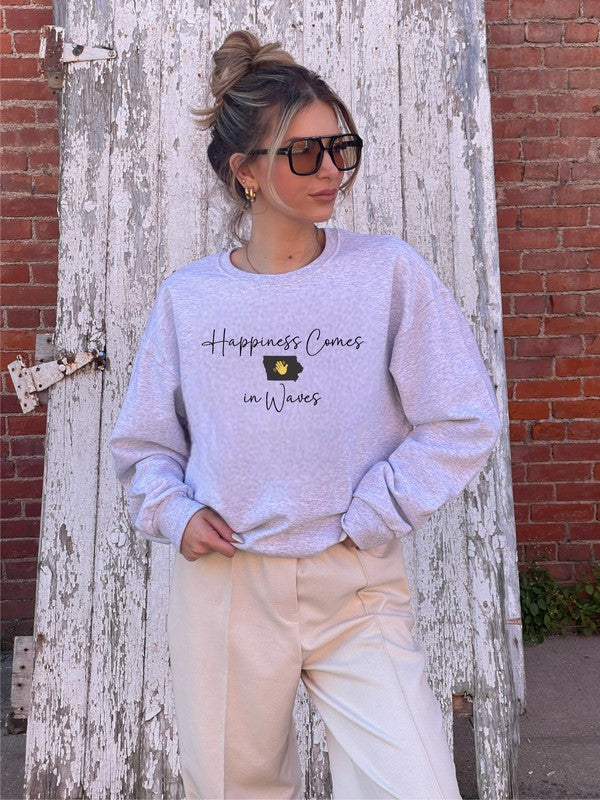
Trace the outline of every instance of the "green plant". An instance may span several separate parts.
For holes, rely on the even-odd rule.
[[[559,626],[561,620],[565,618],[566,607],[563,594],[555,578],[536,563],[531,563],[526,570],[519,573],[521,607],[524,639],[536,643],[540,643]]]
[[[600,623],[600,564],[595,564],[592,569],[592,576],[579,582],[574,586],[565,588],[565,596],[577,631],[586,636],[594,633],[598,630]]]
[[[561,587],[554,577],[545,569],[533,561],[526,569],[519,573],[520,593],[524,639],[534,643],[541,643],[547,635],[558,632],[563,634],[572,629],[577,633],[588,635],[595,633],[600,626],[600,564],[593,565],[591,576],[572,586]]]

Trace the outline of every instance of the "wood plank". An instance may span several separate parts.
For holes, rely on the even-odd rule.
[[[83,796],[86,779],[86,754],[90,657],[89,648],[95,566],[96,499],[98,488],[98,461],[102,387],[105,373],[85,369],[68,381],[62,381],[50,390],[47,419],[46,464],[39,550],[36,605],[34,628],[35,650],[31,711],[28,721],[25,779],[28,798],[59,798]],[[58,300],[55,342],[57,350],[84,352],[92,339],[104,339],[105,262],[109,197],[110,119],[110,76],[116,61],[94,61],[69,64],[59,107],[59,123],[61,143],[61,181],[58,205],[60,222]],[[76,4],[55,0],[55,20],[73,40],[96,44],[111,43],[113,22],[111,4],[98,5],[88,0]]]
[[[490,101],[486,67],[485,12],[481,0],[452,0],[446,43],[447,54],[449,157],[452,179],[453,238],[457,296],[473,329],[481,351],[496,386],[503,423],[500,439],[485,469],[470,484],[463,495],[467,517],[467,539],[474,667],[473,696],[479,794],[481,798],[510,797],[516,792],[519,696],[523,693],[523,657],[521,636],[506,621],[519,615],[519,590],[516,566],[516,540],[510,483],[510,454],[497,237]]]
[[[172,707],[165,716],[164,706],[167,689],[165,625],[170,564],[168,546],[153,548],[132,528],[121,488],[114,474],[107,441],[116,420],[134,356],[157,290],[160,275],[163,234],[159,209],[169,199],[161,183],[161,84],[166,70],[161,55],[165,44],[163,4],[120,0],[115,5],[114,48],[117,52],[110,103],[111,130],[110,203],[106,265],[107,351],[111,360],[103,394],[97,517],[96,564],[90,637],[90,668],[85,789],[90,797],[145,797],[149,790],[170,793],[179,789],[177,752],[172,733]]]
[[[15,636],[13,645],[11,679],[11,709],[14,719],[26,720],[30,713],[32,677],[33,671],[34,649],[34,641],[33,636]]]
[[[455,291],[456,281],[452,252],[451,200],[450,187],[454,179],[450,172],[446,118],[446,62],[445,41],[449,10],[445,4],[433,4],[427,0],[415,0],[401,5],[398,32],[401,157],[403,203],[403,237],[418,250],[450,289]],[[447,737],[452,746],[452,691],[467,692],[471,684],[470,614],[466,590],[465,515],[461,497],[441,508],[423,528],[406,538],[405,549],[414,579],[415,608],[417,617],[416,635],[423,643],[428,654],[429,680],[443,710]],[[464,264],[462,268],[468,273],[472,265]]]
[[[158,236],[151,283],[157,287],[162,279],[180,266],[204,255],[206,243],[207,198],[204,190],[206,161],[205,147],[199,146],[201,135],[187,109],[202,83],[208,57],[207,35],[209,24],[208,8],[191,0],[183,0],[178,4],[164,3],[161,29],[157,134],[158,138],[158,191],[156,212]],[[184,797],[184,791],[181,779],[177,730],[171,681],[166,624],[170,582],[175,553],[170,545],[149,542],[146,601],[143,674],[142,731],[139,747],[144,766],[139,777],[139,797]],[[107,460],[106,471],[111,472],[113,467]],[[119,410],[111,407],[111,414]]]

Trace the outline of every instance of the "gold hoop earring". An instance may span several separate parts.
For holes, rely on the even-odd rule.
[[[253,203],[256,199],[256,190],[252,187],[244,187],[244,191],[246,199],[247,200],[251,203]]]

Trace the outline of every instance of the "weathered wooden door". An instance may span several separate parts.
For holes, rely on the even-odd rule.
[[[104,344],[109,362],[104,373],[84,368],[50,390],[47,454],[35,624],[35,663],[27,741],[26,792],[31,798],[182,798],[166,639],[168,584],[174,554],[170,548],[145,541],[132,531],[109,458],[106,441],[119,409],[139,337],[160,280],[183,263],[230,244],[225,231],[226,203],[207,164],[205,135],[197,132],[188,113],[188,102],[206,100],[210,55],[232,29],[249,26],[265,41],[278,39],[303,63],[320,72],[350,104],[366,141],[364,164],[350,199],[338,209],[332,223],[359,230],[397,234],[416,246],[453,290],[472,325],[497,390],[505,428],[486,470],[424,528],[404,541],[413,586],[418,632],[428,651],[432,684],[444,708],[449,739],[452,734],[452,694],[472,696],[481,798],[513,797],[518,713],[524,690],[509,453],[490,116],[483,0],[347,0],[271,0],[251,4],[237,0],[55,0],[55,21],[69,42],[110,48],[116,57],[68,63],[60,96],[61,149],[59,291],[56,349],[60,353]],[[297,706],[300,748],[306,764],[306,796],[327,797],[330,789],[322,726],[300,693]]]

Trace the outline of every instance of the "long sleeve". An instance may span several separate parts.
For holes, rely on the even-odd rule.
[[[411,316],[409,325],[400,328],[394,341],[389,368],[399,394],[399,399],[412,430],[387,459],[373,464],[357,485],[348,508],[342,517],[342,528],[362,549],[376,546],[417,529],[441,506],[458,495],[485,464],[495,444],[500,428],[500,419],[493,387],[469,324],[450,291],[441,284],[442,288]]]
[[[116,423],[108,442],[116,474],[125,489],[131,519],[138,532],[149,540],[172,544],[179,551],[182,535],[188,521],[195,512],[204,506],[193,499],[192,489],[183,481],[189,453],[189,436],[185,411],[178,377],[175,370],[168,367],[148,346],[148,342],[159,335],[160,301],[159,297],[135,359],[128,388]],[[160,340],[164,347],[161,351],[167,357],[172,338],[165,334]]]

